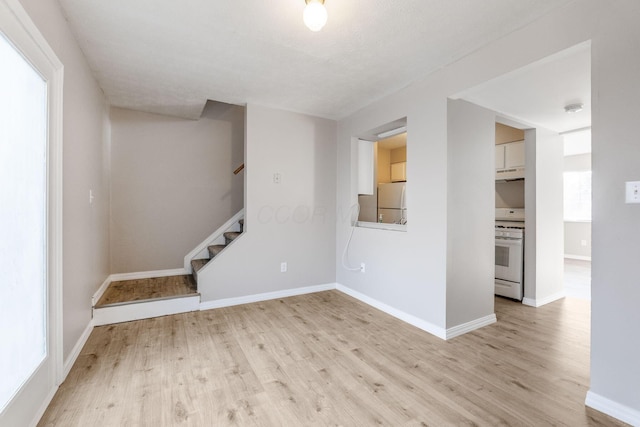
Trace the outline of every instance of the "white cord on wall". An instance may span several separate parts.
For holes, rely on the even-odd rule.
[[[351,225],[352,228],[348,239],[343,252],[342,257],[342,265],[346,270],[351,271],[361,271],[361,267],[354,268],[349,266],[346,259],[348,254],[348,250],[353,236],[354,231],[356,227],[356,223],[359,217],[360,207],[358,203],[357,203],[350,207],[349,212],[350,216],[354,206],[356,207],[356,219]],[[351,221],[351,216],[349,217],[350,221]]]

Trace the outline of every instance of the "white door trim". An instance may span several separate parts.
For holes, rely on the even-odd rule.
[[[47,214],[47,258],[48,296],[48,353],[51,358],[52,368],[48,381],[50,388],[45,396],[37,401],[29,401],[30,408],[19,408],[15,412],[28,419],[21,420],[20,425],[36,425],[58,386],[63,380],[62,284],[63,280],[63,173],[63,92],[64,70],[63,65],[18,0],[0,0],[0,29],[4,34],[22,53],[47,82],[48,96],[48,140],[47,183],[48,187]],[[0,422],[7,413],[0,414]]]

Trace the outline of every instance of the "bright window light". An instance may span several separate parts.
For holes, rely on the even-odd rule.
[[[47,355],[46,295],[46,248],[47,216],[46,211],[47,101],[46,84],[41,77],[0,33],[0,134],[0,343],[0,411],[2,411]]]
[[[591,212],[592,208],[591,199],[591,171],[574,171],[570,172],[564,172],[564,221],[591,221]]]

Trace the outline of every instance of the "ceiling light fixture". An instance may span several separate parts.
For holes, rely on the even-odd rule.
[[[385,139],[394,136],[398,135],[407,131],[407,126],[403,126],[398,128],[387,131],[377,134],[377,137],[381,139]]]
[[[325,25],[327,21],[328,15],[325,7],[324,6],[324,0],[305,0],[306,4],[303,14],[303,20],[306,26],[312,31],[316,32],[321,30]]]
[[[566,113],[572,114],[575,113],[579,112],[583,110],[583,104],[581,103],[577,103],[575,104],[571,104],[564,107]]]

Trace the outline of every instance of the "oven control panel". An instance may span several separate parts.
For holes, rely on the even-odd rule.
[[[522,208],[495,208],[495,216],[496,220],[517,221],[525,221],[525,210]]]
[[[495,237],[497,237],[519,239],[523,238],[523,230],[519,229],[497,228],[496,227],[495,233]]]

